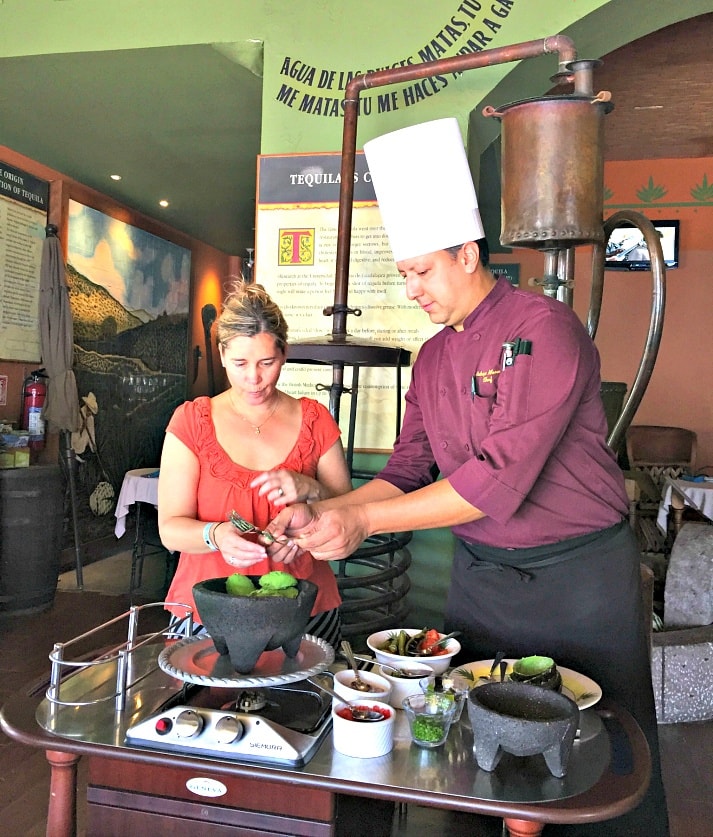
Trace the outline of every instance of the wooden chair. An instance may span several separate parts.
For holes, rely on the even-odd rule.
[[[650,425],[631,425],[626,434],[626,452],[630,471],[626,471],[630,504],[630,519],[643,553],[669,553],[672,540],[671,533],[661,533],[656,524],[662,488],[666,477],[679,478],[683,473],[695,473],[697,446],[697,434],[693,431],[681,427]]]

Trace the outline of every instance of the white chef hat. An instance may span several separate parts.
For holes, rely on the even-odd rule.
[[[485,235],[478,208],[477,199],[458,123],[455,118],[444,118],[401,129],[378,137],[365,143],[364,150],[383,221],[396,262],[481,238]]]

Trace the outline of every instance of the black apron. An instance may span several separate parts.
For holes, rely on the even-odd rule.
[[[629,711],[645,733],[652,753],[652,781],[646,797],[633,813],[598,825],[557,827],[547,826],[546,834],[588,834],[664,837],[669,834],[664,792],[660,772],[656,716],[651,681],[650,658],[641,590],[639,550],[628,523],[624,521],[606,530],[548,545],[525,549],[502,549],[470,543],[457,539],[450,588],[446,606],[445,631],[461,630],[460,640],[463,649],[455,664],[491,659],[499,651],[512,658],[536,654],[551,656],[559,664],[590,677],[600,685],[604,694]]]

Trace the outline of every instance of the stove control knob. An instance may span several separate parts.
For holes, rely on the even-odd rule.
[[[169,733],[173,727],[173,722],[167,717],[161,717],[156,721],[155,726],[155,730],[157,734],[161,735],[165,735]]]
[[[223,744],[229,744],[239,740],[243,736],[244,727],[240,720],[233,716],[223,716],[215,723],[215,737],[218,743]]]
[[[177,715],[174,724],[174,730],[177,737],[182,738],[189,738],[197,736],[201,731],[203,727],[203,719],[198,713],[189,709],[181,712]]]

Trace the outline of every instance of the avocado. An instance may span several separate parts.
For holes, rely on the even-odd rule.
[[[283,571],[275,570],[260,577],[258,582],[260,587],[267,590],[283,590],[289,588],[297,587],[297,579],[290,574]]]
[[[235,573],[226,578],[225,587],[227,593],[234,596],[248,596],[257,589],[250,578],[239,573]]]

